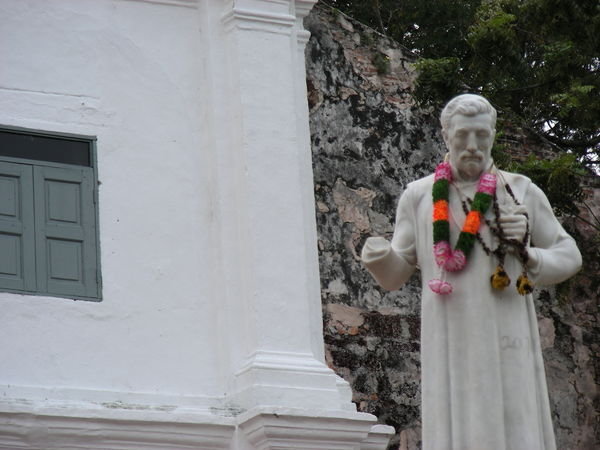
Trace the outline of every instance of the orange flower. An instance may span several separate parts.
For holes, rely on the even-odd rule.
[[[440,220],[446,220],[446,222],[449,218],[448,209],[448,202],[445,200],[439,200],[434,203],[433,216],[433,218],[434,222]]]
[[[462,231],[472,234],[476,234],[480,226],[481,218],[481,214],[477,211],[470,211],[466,218]]]

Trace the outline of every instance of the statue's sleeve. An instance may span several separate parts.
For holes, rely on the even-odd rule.
[[[363,263],[381,287],[387,290],[395,290],[400,288],[410,277],[415,272],[416,261],[414,216],[410,186],[403,194],[398,203],[394,233],[391,244],[381,238],[370,238],[366,243],[362,253]]]
[[[582,262],[581,255],[574,240],[564,229],[555,216],[547,198],[540,188],[531,183],[529,187],[525,200],[529,212],[531,232],[531,247],[529,251],[530,256],[529,275],[537,285],[549,285],[558,283],[569,278],[580,270]]]

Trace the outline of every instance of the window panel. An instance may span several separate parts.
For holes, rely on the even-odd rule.
[[[0,288],[32,291],[36,289],[34,234],[33,189],[32,180],[32,166],[0,162]]]
[[[22,247],[21,236],[7,233],[0,233],[0,276],[8,278],[21,279],[23,270],[22,263]]]
[[[95,172],[93,166],[93,138],[61,135],[13,128],[0,127],[0,290],[85,299],[99,299],[100,295],[95,196]]]
[[[8,218],[17,219],[18,221],[20,199],[19,198],[19,176],[2,175],[0,178],[0,214],[4,219]]]
[[[80,183],[72,182],[67,182],[55,180],[45,180],[46,188],[47,222],[59,222],[81,225],[81,187]]]
[[[68,139],[56,136],[44,136],[19,132],[14,130],[0,130],[0,156],[53,162],[86,166],[91,166],[91,158],[89,141],[73,139]]]
[[[37,282],[39,288],[50,293],[93,297],[98,295],[98,282],[97,278],[95,214],[93,196],[93,173],[91,168],[71,168],[67,169],[51,167],[34,166],[34,181],[36,228]]]
[[[47,254],[48,256],[47,265],[49,269],[48,276],[50,280],[62,282],[76,282],[83,285],[83,261],[82,242],[48,238],[47,241]]]

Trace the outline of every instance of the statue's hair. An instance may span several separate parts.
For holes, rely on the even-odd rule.
[[[442,110],[440,119],[443,131],[449,128],[451,118],[457,114],[468,116],[474,116],[480,114],[489,114],[491,119],[491,124],[492,128],[495,128],[497,113],[493,106],[484,97],[474,94],[462,94],[450,100]]]

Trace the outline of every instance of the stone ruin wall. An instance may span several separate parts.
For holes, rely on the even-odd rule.
[[[398,430],[389,448],[420,449],[420,371],[419,350],[420,318],[419,314],[420,282],[417,276],[398,292],[385,292],[377,287],[359,261],[360,248],[370,235],[392,236],[396,200],[409,182],[431,173],[445,152],[437,117],[415,105],[411,96],[415,75],[412,63],[415,59],[388,38],[318,3],[305,21],[305,26],[312,34],[306,50],[307,78],[314,174],[322,298],[327,364],[351,384],[358,410],[378,415],[381,422],[394,426]],[[564,289],[538,290],[536,300],[558,448],[576,450],[600,448],[598,383],[599,374],[600,334],[598,322],[598,287],[583,276]],[[598,262],[591,269],[598,275]]]

